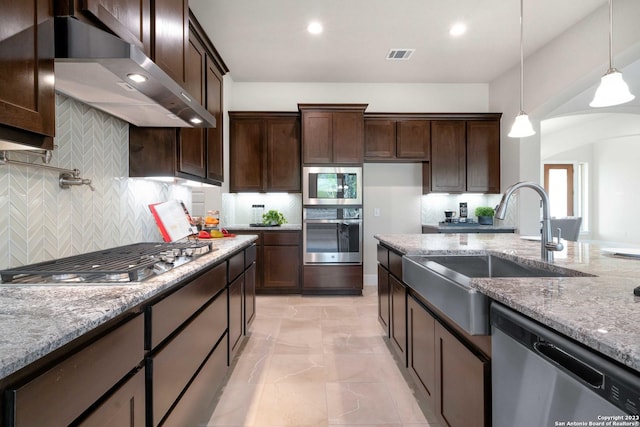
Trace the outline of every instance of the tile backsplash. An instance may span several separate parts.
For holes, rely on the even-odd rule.
[[[58,93],[56,97],[56,145],[50,165],[67,169],[80,169],[82,178],[91,179],[95,192],[85,185],[62,189],[58,183],[59,172],[30,166],[0,165],[0,269],[18,266],[141,241],[162,241],[161,236],[148,208],[148,204],[174,199],[182,200],[189,209],[191,205],[191,189],[183,186],[128,178],[128,123]],[[10,159],[41,163],[40,159],[17,152],[7,152]]]
[[[484,206],[496,207],[499,203],[501,199],[501,194],[461,194],[457,195],[443,194],[431,194],[422,196],[422,224],[436,224],[445,220],[444,210],[450,210],[456,212],[457,217],[459,214],[459,203],[466,202],[468,213],[467,217],[476,220],[475,213],[475,207]],[[505,225],[512,225],[516,224],[514,215],[516,211],[515,207],[517,203],[514,195],[514,199],[509,205],[505,219],[499,223]],[[498,224],[499,219],[493,222]]]

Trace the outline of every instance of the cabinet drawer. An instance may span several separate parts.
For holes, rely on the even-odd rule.
[[[257,246],[254,244],[245,249],[245,268],[248,268],[251,264],[255,262],[257,258]]]
[[[147,349],[153,349],[165,339],[208,301],[226,286],[226,262],[216,266],[159,302],[148,307],[147,315],[150,316],[150,329],[149,337],[150,343],[147,344]]]
[[[392,274],[399,279],[402,279],[402,255],[397,253],[393,251],[389,251],[389,269]]]
[[[142,315],[139,315],[56,365],[44,373],[24,385],[13,390],[8,390],[13,419],[11,425],[18,427],[68,425],[141,362],[144,356],[144,324]]]
[[[213,404],[216,393],[220,387],[227,372],[227,360],[226,339],[222,339],[207,360],[205,364],[180,400],[164,422],[162,427],[181,427],[188,426],[205,425],[210,417]]]
[[[288,245],[295,246],[299,245],[299,231],[285,232],[278,232],[275,231],[271,232],[265,232],[264,235],[263,245]]]
[[[153,425],[157,425],[180,394],[220,338],[225,334],[227,325],[227,302],[226,293],[221,293],[207,307],[161,350],[157,354],[147,361],[147,368],[151,371],[146,376],[151,376],[153,385],[152,408],[153,419],[151,421]]]
[[[377,246],[377,260],[381,265],[387,269],[389,269],[389,250],[383,246],[379,244]]]
[[[245,267],[245,254],[243,250],[237,254],[229,258],[228,279],[228,283],[232,282],[244,271]]]

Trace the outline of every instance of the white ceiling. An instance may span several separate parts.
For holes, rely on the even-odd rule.
[[[190,6],[229,68],[235,82],[352,82],[383,83],[487,83],[519,63],[519,0],[216,0],[190,0]],[[526,0],[524,4],[524,38],[525,56],[533,52],[600,7],[604,7],[606,0]],[[385,59],[389,49],[417,49],[409,61],[389,61]],[[460,20],[466,22],[469,31],[461,38],[453,38],[448,34],[449,26]],[[306,27],[311,20],[321,21],[325,31],[317,37],[307,33]]]

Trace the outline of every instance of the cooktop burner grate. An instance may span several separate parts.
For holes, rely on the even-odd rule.
[[[195,256],[211,251],[211,242],[194,241],[168,243],[146,242],[111,248],[23,266],[0,271],[0,278],[6,283],[25,276],[50,277],[54,280],[65,277],[59,281],[88,277],[103,278],[108,281],[116,278],[120,281],[136,281],[148,275],[148,270],[162,261],[161,255],[170,251],[175,251],[181,254],[188,249]]]

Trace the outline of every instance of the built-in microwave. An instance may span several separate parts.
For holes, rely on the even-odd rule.
[[[303,167],[303,205],[362,205],[362,167],[352,167],[326,166],[324,167]]]

